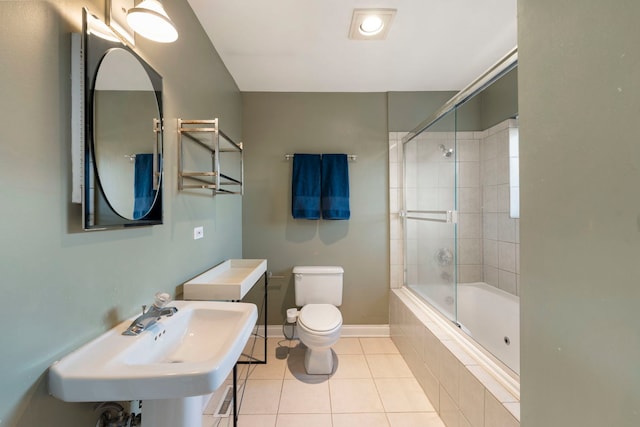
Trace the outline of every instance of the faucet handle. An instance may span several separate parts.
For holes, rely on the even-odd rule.
[[[171,296],[167,293],[159,292],[155,294],[155,298],[154,305],[159,308],[161,308],[171,301]]]

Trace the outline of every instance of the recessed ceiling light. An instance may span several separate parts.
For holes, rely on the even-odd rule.
[[[359,26],[359,31],[364,35],[370,35],[368,36],[374,35],[381,31],[384,27],[384,22],[379,16],[375,15],[371,15],[366,17]]]
[[[396,9],[354,9],[349,35],[349,39],[362,40],[382,40],[386,38],[392,21],[396,13]]]

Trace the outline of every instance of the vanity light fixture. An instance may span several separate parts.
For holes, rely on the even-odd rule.
[[[107,41],[119,43],[121,42],[120,40],[113,32],[109,27],[94,15],[87,13],[87,28],[86,30],[88,34],[92,34]]]
[[[164,9],[160,0],[144,0],[135,7],[128,10],[127,15],[127,22],[132,29],[140,35],[146,38],[157,42],[166,43],[174,42],[178,37],[178,33],[173,23]]]
[[[354,9],[348,38],[356,40],[382,40],[386,38],[393,20],[397,11],[396,9]]]

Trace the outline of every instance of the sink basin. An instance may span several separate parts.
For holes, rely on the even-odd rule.
[[[122,335],[135,316],[110,330],[52,365],[49,372],[49,393],[60,399],[68,402],[179,399],[212,393],[222,384],[234,366],[251,334],[257,319],[257,310],[254,304],[208,301],[175,301],[168,304],[178,308],[178,312],[171,317],[165,317],[136,337]],[[143,420],[147,414],[143,405]]]

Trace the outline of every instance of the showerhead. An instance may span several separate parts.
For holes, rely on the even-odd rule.
[[[452,148],[447,148],[442,144],[440,144],[439,147],[442,153],[443,157],[450,158],[452,155],[454,151]]]

